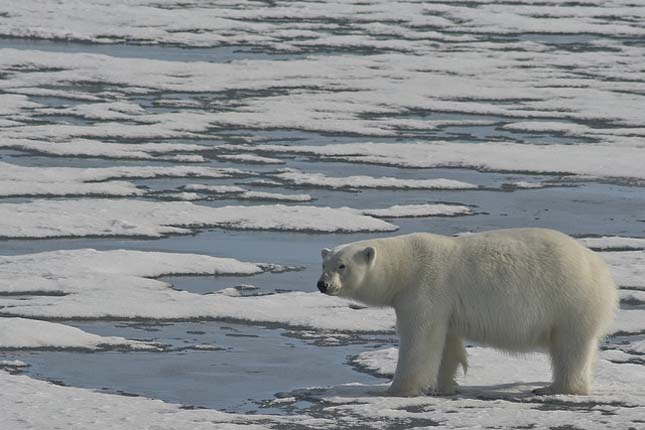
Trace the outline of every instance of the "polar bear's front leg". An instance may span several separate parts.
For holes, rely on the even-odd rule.
[[[446,328],[444,324],[438,323],[427,323],[423,321],[402,319],[398,318],[397,325],[400,339],[397,365],[393,381],[387,393],[392,396],[412,397],[427,393],[431,394],[437,392],[437,379],[446,337]]]

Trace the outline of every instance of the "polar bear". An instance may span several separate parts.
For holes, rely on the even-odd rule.
[[[323,270],[317,285],[322,293],[354,299],[370,305],[394,307],[400,341],[397,367],[388,395],[415,396],[425,393],[450,395],[456,392],[455,374],[459,366],[467,367],[464,339],[511,352],[546,351],[550,355],[554,379],[550,386],[536,390],[535,394],[589,394],[592,370],[600,341],[607,332],[617,307],[617,289],[607,266],[600,256],[563,233],[546,229],[527,228],[499,230],[458,237],[421,233],[357,242],[322,250]]]

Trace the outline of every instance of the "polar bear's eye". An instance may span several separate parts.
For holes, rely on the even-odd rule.
[[[342,264],[338,266],[339,271],[340,270],[342,270],[346,269],[346,265],[344,264]]]

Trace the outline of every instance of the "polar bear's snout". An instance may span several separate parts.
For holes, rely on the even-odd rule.
[[[317,283],[317,287],[321,293],[329,295],[333,295],[338,291],[339,287],[335,281],[335,277],[333,273],[331,274],[326,271],[324,271]]]
[[[328,282],[321,279],[317,282],[317,286],[320,291],[321,292],[326,294],[328,289],[330,285]]]

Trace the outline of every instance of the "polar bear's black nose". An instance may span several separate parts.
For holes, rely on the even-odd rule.
[[[317,284],[318,289],[323,293],[326,293],[327,289],[328,289],[329,285],[327,282],[320,280],[319,280]]]

